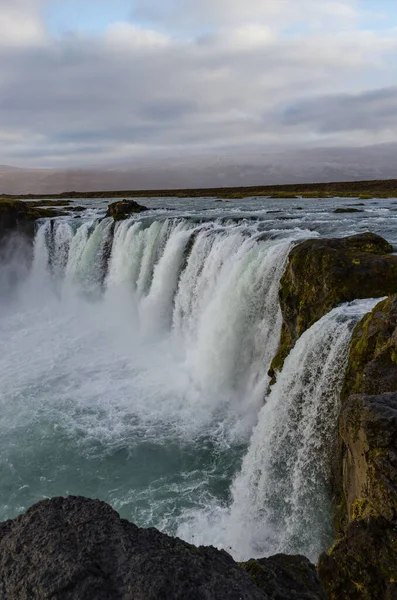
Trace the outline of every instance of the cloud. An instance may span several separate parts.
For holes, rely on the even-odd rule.
[[[94,163],[167,150],[171,154],[208,151],[218,148],[264,147],[361,144],[396,140],[394,103],[395,98],[397,39],[394,31],[363,31],[356,27],[359,3],[353,0],[337,1],[291,0],[263,1],[185,0],[183,12],[181,1],[170,0],[159,3],[148,0],[136,9],[147,25],[136,22],[111,24],[101,35],[78,32],[51,38],[40,15],[45,0],[1,0],[0,17],[17,23],[16,15],[26,10],[24,26],[13,28],[0,49],[0,163],[37,165]],[[338,28],[324,30],[327,21]]]
[[[115,23],[108,27],[104,37],[104,40],[110,50],[117,50],[126,51],[126,49],[135,50],[142,48],[146,49],[151,48],[159,48],[167,46],[170,42],[170,38],[163,34],[154,30],[140,28],[129,23]]]
[[[285,111],[281,122],[287,126],[297,126],[305,129],[309,128],[319,134],[334,134],[359,131],[366,132],[393,132],[397,138],[397,87],[383,89],[356,94],[344,94],[327,96],[301,102],[291,106]]]
[[[246,0],[199,0],[168,0],[162,2],[158,0],[138,0],[132,13],[132,17],[167,26],[174,30],[197,29],[197,27],[210,27],[215,28],[229,26],[239,26],[249,24],[259,24],[281,29],[297,23],[303,23],[312,27],[329,27],[336,24],[340,25],[350,24],[358,18],[359,0]]]
[[[41,43],[45,35],[45,28],[41,18],[40,12],[43,2],[40,0],[1,0],[0,9],[0,29],[1,33],[0,40],[0,46],[11,46],[18,47]]]

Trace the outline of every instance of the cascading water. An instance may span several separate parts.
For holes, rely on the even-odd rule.
[[[278,285],[294,236],[284,232],[268,234],[267,240],[254,224],[227,221],[198,223],[188,219],[132,220],[113,225],[112,220],[80,221],[62,219],[42,223],[36,234],[32,271],[10,316],[0,320],[0,332],[8,351],[1,357],[2,399],[0,448],[3,488],[0,518],[7,518],[42,497],[70,493],[99,496],[113,504],[124,516],[142,525],[155,525],[175,534],[186,510],[211,503],[226,504],[232,479],[238,468],[267,387],[266,372],[278,342],[281,320],[277,299]]]
[[[43,222],[36,234],[31,272],[11,313],[0,319],[0,334],[8,350],[0,358],[1,387],[0,436],[1,492],[0,520],[13,516],[40,498],[68,493],[99,497],[111,503],[123,516],[143,526],[156,526],[186,539],[226,547],[239,559],[280,551],[299,551],[314,557],[326,546],[329,505],[326,490],[326,452],[332,443],[336,421],[338,390],[343,372],[351,328],[367,305],[361,303],[335,310],[305,333],[287,360],[278,381],[263,407],[268,380],[266,373],[278,345],[281,323],[278,295],[279,283],[291,246],[310,232],[271,230],[265,234],[255,222],[218,220],[202,222],[182,218],[158,220],[147,218],[115,223],[110,219],[80,221],[64,219]]]
[[[259,422],[255,429],[240,472],[232,485],[232,505],[213,521],[222,533],[218,539],[242,560],[276,553],[304,554],[314,561],[332,540],[330,517],[331,511],[329,492],[331,458],[335,449],[337,421],[340,407],[339,396],[347,361],[351,332],[358,320],[376,304],[377,300],[364,300],[344,305],[330,312],[303,334],[286,360],[282,371],[259,415]],[[208,543],[208,538],[204,539],[209,529],[205,524],[206,515],[191,512],[189,527],[195,521],[200,523],[203,533],[200,542]],[[179,532],[187,535],[187,529],[182,525]]]

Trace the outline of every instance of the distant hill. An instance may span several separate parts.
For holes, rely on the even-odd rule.
[[[0,165],[0,193],[12,195],[27,194],[57,194],[74,190],[85,192],[95,190],[111,191],[116,190],[138,190],[234,187],[286,184],[296,184],[308,182],[330,182],[393,179],[397,177],[397,144],[360,148],[336,148],[288,151],[248,153],[238,155],[230,154],[212,154],[196,156],[157,158],[143,158],[126,163],[88,168],[52,169],[26,169]]]

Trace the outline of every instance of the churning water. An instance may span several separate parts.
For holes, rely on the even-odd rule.
[[[264,218],[265,211],[243,208],[183,214],[175,200],[176,213],[169,210],[114,225],[110,219],[100,219],[91,205],[82,219],[63,218],[41,222],[36,234],[32,266],[25,265],[22,240],[14,240],[0,267],[0,336],[3,350],[0,357],[0,520],[13,516],[41,498],[64,494],[96,496],[112,504],[123,516],[142,526],[154,526],[193,542],[227,547],[237,559],[283,551],[304,553],[314,559],[328,543],[330,511],[327,489],[329,453],[334,439],[340,387],[352,328],[362,314],[371,309],[373,302],[357,302],[337,308],[306,332],[292,351],[277,382],[266,399],[268,383],[267,372],[279,340],[281,317],[278,301],[279,282],[291,247],[299,240],[324,233],[325,228],[351,233],[354,225],[319,214],[325,225],[315,228],[307,210],[290,219]],[[379,228],[384,214],[375,212]]]

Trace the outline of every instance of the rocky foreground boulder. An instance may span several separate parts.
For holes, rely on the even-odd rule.
[[[334,511],[336,530],[336,542],[330,551],[320,558],[319,567],[320,578],[331,600],[388,600],[397,599],[397,296],[393,296],[381,302],[358,324],[353,333],[347,370],[342,395],[342,408],[339,421],[339,455],[335,463]]]
[[[123,220],[129,218],[133,214],[140,213],[148,210],[148,208],[139,204],[132,200],[122,200],[110,204],[107,210],[106,217],[112,217],[116,221]]]
[[[380,236],[370,233],[366,233],[344,238],[308,240],[296,246],[290,253],[287,266],[281,281],[279,297],[283,318],[283,324],[279,349],[272,363],[269,375],[274,378],[276,373],[280,371],[286,357],[300,336],[318,320],[340,303],[363,298],[376,298],[390,295],[397,292],[397,256],[391,255],[392,246]]]
[[[176,538],[172,538],[154,529],[140,529],[122,518],[106,503],[85,498],[69,497],[45,500],[35,505],[20,517],[0,524],[0,597],[5,600],[33,600],[37,599],[76,600],[265,600],[327,600],[317,578],[314,567],[303,557],[276,556],[272,558],[238,564],[226,552],[210,547],[195,547]]]

